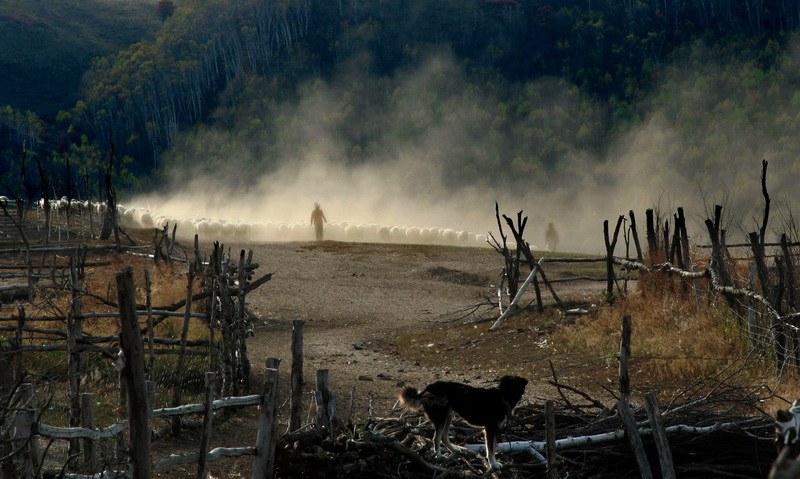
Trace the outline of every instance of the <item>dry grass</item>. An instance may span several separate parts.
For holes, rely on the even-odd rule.
[[[86,267],[84,282],[85,290],[109,302],[117,303],[116,273],[127,267],[133,267],[137,303],[142,305],[146,303],[145,269],[149,271],[152,284],[151,291],[153,307],[162,307],[185,299],[187,294],[187,280],[186,267],[181,264],[154,263],[152,259],[124,254],[91,254],[87,262],[109,262],[109,265]],[[68,396],[66,380],[68,373],[68,353],[63,350],[24,354],[25,369],[40,378],[37,384],[39,398],[49,398],[49,407],[42,413],[43,421],[53,425],[66,425]],[[84,370],[88,372],[84,380],[84,390],[96,393],[98,421],[108,425],[116,420],[118,398],[117,381],[118,373],[109,357],[98,354],[83,354]],[[35,303],[24,304],[26,316],[66,316],[70,310],[71,292],[64,280],[57,280],[62,286],[54,289],[51,280],[44,281],[37,290]],[[84,321],[84,334],[97,336],[116,335],[121,330],[117,318],[91,318]],[[158,355],[153,376],[162,387],[168,387],[173,380],[176,357],[168,355]],[[156,335],[160,337],[179,338],[183,322],[183,317],[171,317],[156,326]],[[90,295],[82,295],[81,300],[82,311],[86,313],[117,312],[117,309]],[[201,320],[191,320],[188,339],[208,339],[208,328]],[[187,360],[187,371],[184,380],[189,376],[200,377],[206,368],[205,357],[199,365],[196,356]],[[38,328],[67,330],[66,321],[28,321],[25,325]],[[65,343],[44,340],[31,333],[24,333],[23,343],[39,345]],[[19,314],[16,305],[5,304],[0,307],[0,316],[11,317]],[[201,291],[201,280],[197,278],[194,285],[194,294]],[[0,322],[3,326],[16,326],[17,320]],[[194,312],[204,307],[203,301],[193,304]],[[0,336],[12,336],[14,332],[0,332]],[[145,317],[140,317],[141,326],[145,326]]]
[[[573,319],[550,309],[541,314],[527,310],[512,318],[495,333],[488,332],[489,323],[453,323],[440,328],[399,336],[397,347],[399,353],[425,365],[446,365],[453,370],[472,371],[474,378],[487,378],[509,373],[521,374],[540,382],[552,379],[551,361],[561,382],[608,399],[608,392],[617,390],[618,362],[622,315],[630,315],[632,319],[632,358],[630,364],[631,386],[635,396],[653,392],[667,400],[710,377],[723,374],[726,382],[743,386],[765,385],[763,396],[769,396],[770,389],[787,398],[800,397],[800,381],[791,373],[777,379],[774,370],[774,357],[768,354],[759,356],[751,353],[745,326],[733,313],[722,299],[704,297],[698,303],[691,288],[684,289],[678,280],[656,276],[643,282],[638,292],[617,300],[613,306],[601,306],[588,315]],[[765,402],[765,409],[772,411],[787,404],[782,399],[776,398]],[[458,373],[466,379],[470,374]]]
[[[713,374],[720,366],[740,357],[747,347],[746,340],[741,327],[724,304],[718,302],[696,304],[693,297],[682,294],[666,292],[658,297],[638,294],[618,302],[614,307],[603,307],[591,316],[582,318],[572,325],[561,328],[551,335],[551,341],[571,351],[580,351],[588,357],[613,357],[618,353],[622,315],[630,315],[632,319],[631,351],[637,375],[647,380],[655,382],[677,383],[683,380]]]

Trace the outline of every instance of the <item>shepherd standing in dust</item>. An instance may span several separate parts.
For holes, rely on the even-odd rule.
[[[559,237],[557,232],[552,222],[548,223],[548,228],[545,235],[545,242],[547,250],[551,251],[556,251],[559,241]]]
[[[327,223],[327,220],[325,216],[318,203],[315,203],[314,206],[315,207],[311,214],[311,224],[315,227],[316,239],[318,241],[323,241],[323,223]]]

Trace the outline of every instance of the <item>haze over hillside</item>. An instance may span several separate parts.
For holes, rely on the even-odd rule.
[[[57,196],[72,182],[74,191],[87,194],[83,175],[99,182],[111,139],[119,156],[117,182],[125,201],[148,202],[175,216],[216,217],[233,221],[306,221],[313,202],[320,201],[330,217],[348,222],[443,227],[483,232],[494,228],[494,201],[509,215],[521,209],[531,217],[531,242],[541,242],[545,223],[555,221],[563,232],[564,248],[595,252],[602,243],[602,220],[657,205],[666,216],[676,205],[702,220],[705,203],[722,202],[731,207],[731,235],[751,226],[751,217],[760,213],[760,159],[770,160],[769,180],[776,207],[790,193],[799,148],[796,87],[800,73],[795,36],[798,4],[761,2],[759,14],[716,0],[701,4],[606,2],[600,5],[524,0],[509,2],[415,0],[404,4],[294,0],[279,4],[261,1],[186,0],[153,36],[99,62],[85,75],[80,102],[46,129],[24,129],[0,118],[5,162],[0,174],[8,190],[15,190],[25,141],[39,153]],[[28,196],[36,195],[38,176],[33,164],[27,163]],[[68,159],[72,176],[62,177]],[[18,125],[39,125],[23,118]]]
[[[395,92],[409,92],[409,97],[391,105],[362,110],[351,116],[343,114],[351,85],[358,84],[366,97],[382,87],[384,80],[348,70],[327,84],[307,87],[303,96],[263,111],[292,126],[280,131],[278,147],[270,131],[252,130],[252,136],[242,136],[242,125],[254,120],[248,104],[236,104],[243,116],[227,119],[224,127],[198,129],[177,142],[177,152],[166,152],[165,161],[189,151],[196,168],[185,162],[171,173],[173,181],[168,193],[135,200],[155,206],[172,215],[217,218],[242,221],[304,222],[316,200],[332,220],[354,223],[446,227],[483,233],[495,230],[494,201],[498,201],[504,213],[511,215],[522,209],[530,218],[529,241],[542,247],[546,223],[557,223],[565,250],[598,252],[602,247],[602,222],[634,209],[643,223],[645,207],[655,207],[668,216],[678,206],[684,206],[693,221],[690,228],[704,243],[706,204],[723,203],[731,211],[730,237],[739,240],[743,229],[753,230],[752,216],[760,217],[762,205],[759,178],[762,158],[770,159],[768,183],[778,209],[798,199],[793,179],[800,173],[791,153],[779,143],[793,132],[794,122],[761,124],[730,115],[721,106],[746,93],[738,85],[691,99],[680,85],[702,82],[717,83],[726,73],[684,70],[685,58],[666,68],[650,96],[669,99],[652,104],[639,121],[617,132],[600,154],[568,144],[551,167],[529,169],[508,165],[518,177],[498,182],[500,164],[477,169],[477,176],[464,181],[462,159],[468,150],[474,158],[514,154],[511,145],[498,153],[491,128],[482,122],[499,108],[499,99],[489,90],[455,94],[444,90],[456,85],[469,92],[473,86],[450,56],[437,54],[414,70],[395,76]],[[570,96],[569,87],[546,79],[530,83],[527,88],[549,92],[531,107],[573,115],[577,105],[591,105],[596,111],[583,114],[600,120],[602,105]],[[779,119],[793,114],[791,84],[775,85],[783,93],[768,110]],[[689,133],[676,119],[708,108],[711,103],[718,111]],[[368,151],[354,153],[345,137],[351,129],[363,130],[372,139]],[[526,142],[527,121],[505,124],[502,133],[510,143]],[[795,73],[796,60],[789,55],[781,64],[788,79]],[[410,137],[404,128],[410,120],[420,125],[420,134]],[[255,158],[248,146],[256,143],[271,155]],[[224,160],[229,167],[208,172],[203,165],[220,165]],[[730,153],[730,167],[714,150]],[[413,97],[423,90],[432,101]],[[438,76],[449,78],[437,86]]]

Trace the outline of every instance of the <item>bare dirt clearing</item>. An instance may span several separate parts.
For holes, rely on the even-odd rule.
[[[497,333],[486,332],[491,323],[477,321],[490,318],[498,312],[485,306],[472,313],[469,307],[495,299],[502,258],[490,249],[380,244],[324,242],[320,243],[265,244],[248,246],[261,266],[260,272],[275,272],[272,280],[249,296],[251,310],[261,319],[249,344],[250,358],[259,377],[266,357],[290,358],[292,320],[305,319],[305,377],[313,387],[314,369],[330,369],[332,387],[340,396],[349,395],[352,388],[356,388],[357,405],[353,416],[367,415],[370,395],[374,414],[388,414],[396,399],[398,384],[423,385],[438,378],[481,383],[507,373],[540,375],[548,369],[551,348],[541,341],[541,332],[528,321],[511,320]],[[603,283],[565,283],[556,288],[563,299],[579,304],[596,302]],[[547,271],[552,278],[577,274],[576,267],[550,264]],[[529,389],[529,398],[543,394],[534,380]],[[556,322],[564,318],[552,311],[545,321]],[[578,264],[579,273],[584,274],[587,266]],[[339,401],[344,407],[350,401]],[[553,301],[544,293],[547,302]]]
[[[248,308],[255,317],[255,334],[248,342],[248,353],[256,384],[261,383],[267,357],[281,357],[280,377],[282,402],[280,432],[285,433],[288,421],[288,394],[293,320],[304,320],[304,392],[314,390],[316,369],[329,369],[339,416],[357,421],[383,417],[397,417],[402,411],[393,410],[401,385],[423,386],[440,378],[486,387],[503,374],[518,374],[532,379],[521,404],[541,403],[542,398],[558,395],[544,380],[552,378],[549,363],[556,353],[545,334],[568,319],[554,309],[546,309],[544,314],[511,318],[498,332],[487,332],[499,312],[484,305],[476,310],[473,306],[495,300],[503,259],[491,249],[415,245],[327,242],[314,243],[277,243],[228,245],[233,255],[241,249],[254,251],[254,259],[260,266],[257,274],[274,273],[271,280],[248,295]],[[212,446],[247,444],[256,436],[256,416],[245,411],[215,432]],[[574,305],[597,303],[605,283],[579,282],[555,286],[562,300]],[[552,264],[545,265],[550,279],[603,273],[597,264]],[[222,477],[249,477],[249,460],[223,460],[212,465],[212,472]],[[157,456],[195,447],[190,439],[168,439],[155,444]],[[303,399],[307,415],[303,422],[313,423],[315,411],[310,393]],[[158,475],[170,478],[192,473],[193,469],[178,467]],[[555,304],[547,292],[542,291],[546,306]],[[356,401],[352,409],[350,397],[354,390]],[[595,375],[591,382],[601,382],[605,379]],[[309,478],[322,473],[308,470]]]

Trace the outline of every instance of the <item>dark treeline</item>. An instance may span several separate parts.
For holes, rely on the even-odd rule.
[[[578,138],[589,151],[601,150],[608,130],[636,118],[655,74],[676,51],[699,40],[715,51],[715,57],[743,55],[760,71],[769,71],[788,35],[800,28],[800,3],[777,0],[610,1],[486,0],[402,0],[398,1],[328,0],[184,0],[156,33],[113,56],[97,59],[85,76],[79,102],[71,110],[62,112],[54,123],[46,125],[33,113],[6,108],[0,116],[0,176],[7,190],[14,190],[24,146],[40,157],[54,176],[67,160],[83,176],[94,176],[110,139],[125,160],[119,166],[126,187],[138,187],[134,177],[144,178],[159,166],[161,154],[176,142],[176,135],[200,121],[214,123],[210,111],[243,93],[226,91],[232,85],[269,84],[268,92],[277,102],[296,94],[296,86],[310,79],[326,79],[351,63],[371,75],[386,78],[423,60],[425,51],[445,47],[480,88],[521,89],[535,78],[556,78],[603,108],[580,103],[570,114],[587,112],[595,125],[571,125],[570,143]],[[504,96],[518,104],[527,100],[522,90]],[[525,155],[509,161],[526,162]],[[546,152],[540,161],[549,162]]]

